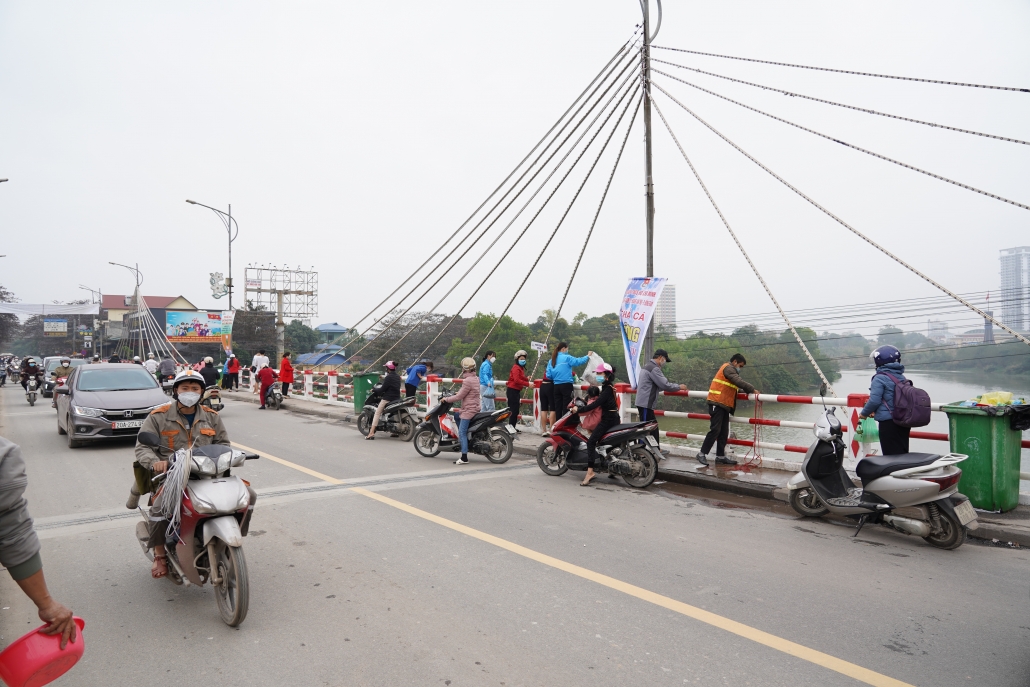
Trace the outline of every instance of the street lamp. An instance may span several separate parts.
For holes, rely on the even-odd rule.
[[[228,207],[227,213],[210,206],[187,199],[186,202],[193,205],[197,205],[213,211],[221,220],[227,229],[228,239],[228,276],[226,283],[228,290],[228,309],[232,311],[232,292],[233,288],[232,275],[232,266],[231,251],[233,241],[237,238],[239,229],[236,220],[232,218],[231,211],[231,203]],[[235,226],[235,232],[233,232],[233,226]]]
[[[109,261],[109,264],[123,267],[133,272],[136,280],[136,290],[138,290],[142,282],[141,274],[138,268],[138,262],[135,267],[130,266],[119,263]]]

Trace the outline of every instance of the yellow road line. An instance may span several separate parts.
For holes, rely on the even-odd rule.
[[[350,490],[421,518],[493,545],[529,559],[654,604],[758,643],[876,687],[914,687],[909,684],[749,626],[616,579],[541,553],[435,515],[360,487],[352,487]]]
[[[233,446],[247,452],[258,454],[263,458],[276,462],[304,473],[321,480],[334,484],[345,484],[346,480],[337,479],[316,471],[278,457],[268,454],[267,452],[245,446],[234,442],[230,442]]]

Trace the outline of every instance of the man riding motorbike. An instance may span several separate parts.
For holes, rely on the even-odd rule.
[[[70,364],[70,358],[66,357],[62,357],[60,361],[60,366],[56,368],[51,374],[52,377],[56,379],[64,378],[68,378],[74,369]],[[56,408],[56,392],[54,395],[54,400],[52,403],[52,407]]]
[[[27,391],[29,378],[35,378],[38,385],[42,383],[42,371],[34,359],[29,356],[22,361],[20,371],[20,379],[23,389]]]
[[[169,353],[165,353],[163,356],[158,368],[158,380],[161,384],[167,379],[174,377],[176,372],[176,366]]]
[[[150,374],[155,375],[157,374],[159,364],[155,357],[154,353],[150,352],[147,359],[143,364],[144,366]]]
[[[135,459],[141,467],[161,474],[169,468],[168,458],[178,449],[216,444],[230,446],[229,437],[217,412],[199,404],[204,390],[204,379],[198,372],[187,369],[175,376],[172,388],[173,402],[154,409],[143,423],[140,432],[149,432],[159,436],[162,443],[160,448],[152,448],[137,442],[135,449]],[[167,564],[164,546],[155,546],[152,577],[159,578],[167,576]],[[139,497],[134,486],[127,507],[135,508]],[[248,485],[252,506],[256,500],[256,492]]]
[[[204,358],[204,365],[199,371],[205,382],[208,387],[217,385],[218,377],[218,372],[215,368],[213,359],[210,355]]]

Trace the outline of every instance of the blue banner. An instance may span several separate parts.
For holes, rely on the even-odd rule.
[[[667,278],[654,277],[631,278],[625,292],[620,309],[620,322],[625,354],[627,374],[632,387],[636,388],[639,369],[639,358],[648,327]]]

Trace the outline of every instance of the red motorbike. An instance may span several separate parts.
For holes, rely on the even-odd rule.
[[[607,471],[611,477],[620,476],[631,487],[644,488],[653,483],[657,475],[660,456],[657,442],[651,434],[658,426],[655,420],[643,422],[620,424],[611,428],[598,443],[599,456],[595,459],[595,470],[599,473]],[[590,433],[580,428],[580,414],[569,412],[556,422],[551,429],[551,435],[539,446],[537,454],[538,465],[545,474],[552,476],[560,476],[570,469],[574,471],[586,471],[588,464],[587,443]],[[582,399],[575,399],[569,407],[576,405],[580,409],[586,405]]]

